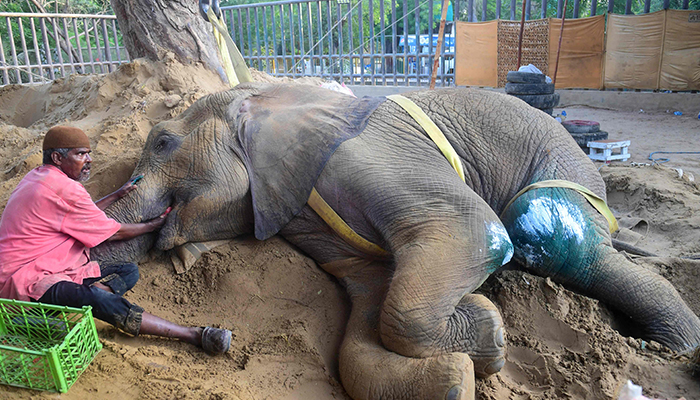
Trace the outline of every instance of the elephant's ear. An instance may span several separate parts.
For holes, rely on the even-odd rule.
[[[303,85],[269,85],[240,103],[237,122],[238,138],[243,152],[242,156],[248,170],[254,210],[256,239],[264,240],[274,235],[304,207],[315,184],[326,163],[341,143],[356,136],[364,129],[371,114],[386,98],[381,97],[360,99],[318,87]]]

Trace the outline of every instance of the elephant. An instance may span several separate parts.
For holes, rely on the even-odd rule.
[[[576,183],[605,202],[606,187],[594,164],[556,120],[516,98],[492,91],[460,88],[408,92],[404,95],[426,113],[454,150],[452,162],[407,111],[385,97],[357,98],[314,86],[273,83],[243,83],[235,88],[203,97],[176,118],[157,124],[150,132],[133,176],[144,175],[138,188],[106,211],[119,222],[138,222],[159,216],[169,207],[173,208],[160,232],[125,242],[109,242],[92,252],[102,262],[136,261],[154,246],[165,251],[187,243],[233,238],[252,233],[261,241],[278,234],[310,256],[348,291],[352,306],[346,332],[339,351],[339,378],[352,399],[430,398],[473,399],[475,379],[496,373],[504,366],[506,347],[504,325],[496,305],[474,291],[492,274],[512,259],[528,270],[602,302],[627,315],[641,327],[644,337],[680,352],[690,352],[700,344],[700,321],[666,279],[633,263],[612,247],[609,220],[577,189],[547,185],[520,192],[533,183],[556,180]],[[311,203],[312,197],[326,204],[345,228],[334,227]],[[358,239],[348,240],[347,230]]]

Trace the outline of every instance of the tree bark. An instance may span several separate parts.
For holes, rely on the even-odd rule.
[[[189,0],[111,0],[111,4],[118,21],[125,45],[131,58],[147,58],[153,60],[160,60],[165,52],[171,51],[181,63],[188,64],[201,62],[209,69],[218,73],[224,82],[228,82],[218,56],[217,47],[211,32],[211,27],[199,13],[197,1]]]

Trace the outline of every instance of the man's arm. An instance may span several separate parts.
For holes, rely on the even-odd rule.
[[[132,191],[136,189],[136,178],[132,180],[130,180],[121,187],[114,192],[110,194],[95,202],[98,208],[103,211],[113,203],[120,198],[125,196]]]
[[[165,218],[170,211],[170,207],[168,210],[158,217],[143,223],[121,224],[121,228],[116,233],[106,240],[107,241],[128,240],[146,233],[152,232],[159,229],[165,222]]]

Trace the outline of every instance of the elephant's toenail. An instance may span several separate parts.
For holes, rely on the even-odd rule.
[[[501,358],[487,365],[484,371],[487,375],[491,375],[496,373],[500,371],[504,365],[505,363],[505,358]]]
[[[459,385],[454,385],[448,392],[445,399],[448,400],[456,400],[460,399],[461,395],[461,389]]]
[[[505,346],[504,328],[500,327],[497,331],[495,335],[495,342],[497,346],[501,347]]]

